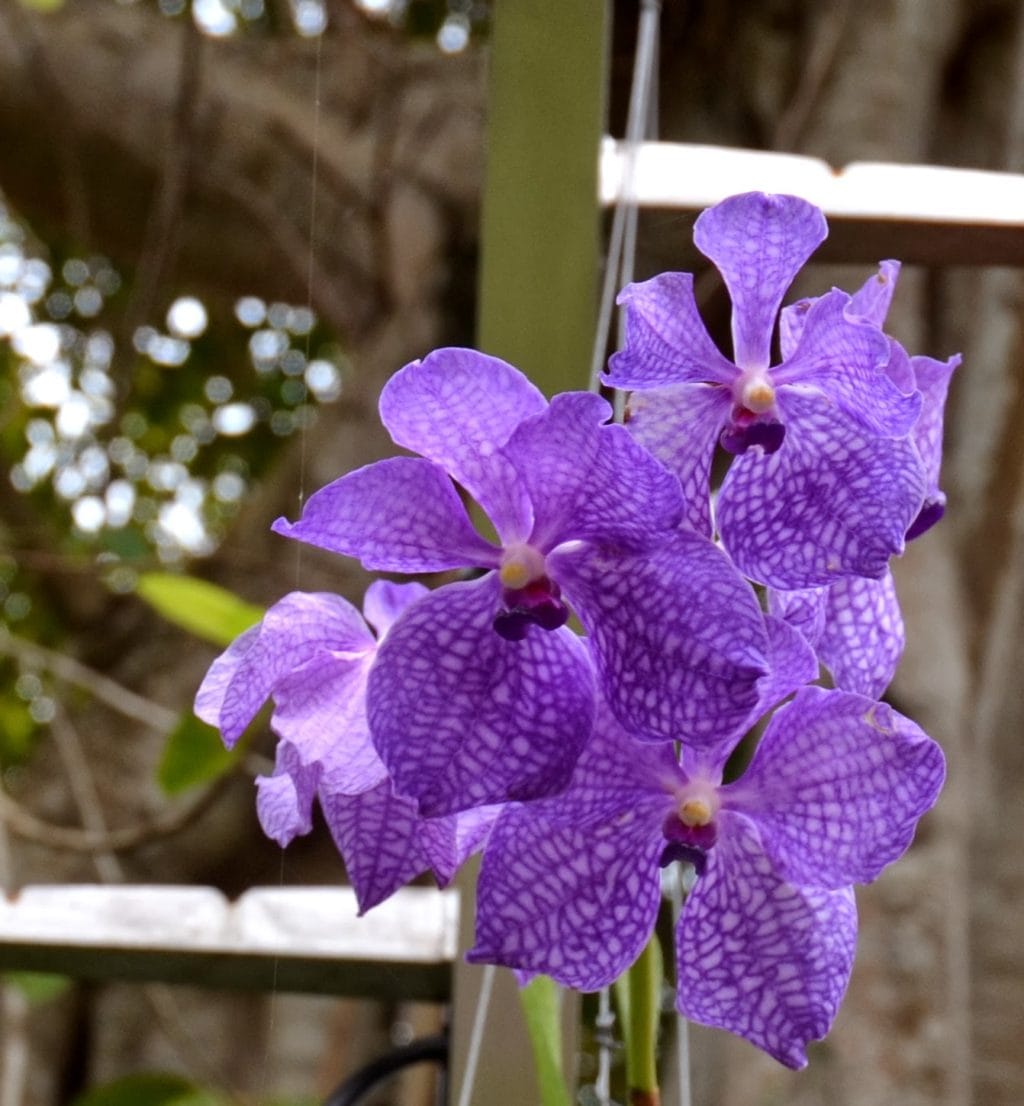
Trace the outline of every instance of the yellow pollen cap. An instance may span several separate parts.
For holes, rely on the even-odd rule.
[[[532,580],[532,574],[529,567],[521,561],[511,560],[500,567],[499,577],[502,583],[507,589],[518,590],[524,588]]]
[[[712,819],[712,812],[708,803],[701,799],[690,799],[682,803],[678,811],[679,820],[689,827],[702,827],[708,825]]]
[[[760,379],[751,382],[744,386],[742,394],[742,405],[752,412],[759,414],[767,412],[775,405],[775,388],[766,380]]]

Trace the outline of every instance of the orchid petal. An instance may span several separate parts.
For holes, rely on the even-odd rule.
[[[694,241],[698,249],[714,263],[724,278],[733,304],[732,329],[736,363],[743,369],[767,369],[775,320],[784,295],[796,275],[827,234],[827,226],[821,210],[806,201],[793,196],[749,193],[731,197],[704,211],[695,222]]]
[[[695,532],[711,537],[710,472],[717,439],[728,418],[732,402],[730,392],[717,385],[681,384],[647,392],[636,392],[630,397],[627,407],[627,428],[631,434],[678,478],[682,488],[687,523]]]
[[[918,511],[924,495],[924,473],[915,447],[909,440],[866,437],[854,425],[843,422],[825,400],[791,395],[786,397],[787,435],[784,447],[768,456],[750,451],[733,461],[719,495],[717,514],[722,541],[740,570],[752,579],[784,590],[823,585],[847,575],[881,577],[891,556],[903,552],[905,531]]]
[[[736,367],[718,349],[705,328],[694,298],[692,273],[662,273],[646,282],[629,284],[619,295],[617,302],[625,308],[626,336],[624,348],[612,356],[603,382],[613,388],[639,390],[683,383],[716,383],[730,385],[739,375]]]
[[[417,458],[398,457],[370,464],[328,484],[309,498],[298,523],[279,518],[271,528],[276,532],[341,554],[358,558],[366,569],[409,573],[430,572],[468,566],[494,567],[498,562],[499,552],[476,533],[455,488],[445,471],[433,462]]]
[[[546,412],[526,421],[515,430],[505,450],[516,466],[534,507],[535,527],[529,541],[539,549],[549,549],[565,539],[633,544],[646,544],[662,531],[676,527],[684,511],[679,482],[628,434],[625,428],[607,423],[613,413],[607,401],[590,393],[578,392],[555,396]]]
[[[375,580],[367,589],[363,604],[363,612],[367,622],[377,631],[378,637],[382,638],[408,606],[428,593],[428,589],[423,585],[415,582],[399,583],[383,580]]]
[[[902,654],[905,640],[904,625],[891,572],[887,570],[879,580],[851,577],[836,582],[827,591],[826,621],[817,647],[822,663],[831,671],[836,687],[875,698],[879,697],[891,681]]]
[[[489,839],[478,882],[476,942],[466,959],[548,974],[561,983],[586,992],[611,984],[635,959],[651,937],[660,902],[659,859],[663,846],[658,812],[649,798],[645,807],[623,805],[613,814],[600,805],[595,817],[572,824],[545,820],[529,805],[508,808],[499,819]]]
[[[886,260],[879,263],[879,271],[871,277],[853,294],[848,309],[849,314],[858,316],[880,328],[884,325],[899,278],[901,263],[895,260]]]
[[[564,788],[593,723],[593,676],[586,648],[570,630],[545,631],[532,626],[523,641],[507,642],[491,625],[500,603],[500,585],[495,573],[478,580],[445,585],[413,605],[384,639],[369,680],[368,711],[374,742],[400,794],[417,800],[422,814],[433,816],[490,803],[544,796]]]
[[[551,555],[548,562],[588,632],[605,695],[623,725],[649,740],[680,740],[706,747],[737,740],[736,731],[757,701],[756,681],[766,672],[767,638],[762,614],[751,586],[736,572],[726,556],[707,539],[685,530],[667,536],[651,553],[632,555],[592,547]]]
[[[278,745],[275,770],[272,776],[261,776],[256,779],[257,793],[257,814],[264,833],[285,848],[295,837],[309,832],[312,828],[312,805],[321,773],[320,764],[304,765],[295,750],[285,741]]]
[[[735,1032],[792,1069],[806,1066],[806,1044],[824,1037],[830,1028],[848,984],[854,958],[857,924],[852,888],[831,891],[792,885],[778,874],[762,848],[756,829],[746,818],[722,812],[718,840],[685,905],[676,930],[677,962],[677,1008],[687,1019]]]
[[[723,807],[744,812],[757,826],[765,851],[784,878],[803,885],[836,889],[851,883],[870,881],[909,847],[919,818],[935,803],[946,773],[941,750],[918,726],[886,705],[856,694],[811,687],[802,690],[773,716],[746,773],[735,783],[722,788]]]
[[[430,862],[421,839],[422,820],[417,814],[414,802],[394,796],[390,781],[384,780],[375,787],[358,795],[342,795],[321,790],[320,803],[334,841],[345,862],[348,875],[357,897],[360,915],[364,914],[429,867]]]
[[[837,290],[815,300],[808,313],[799,343],[789,359],[771,372],[771,379],[778,389],[799,384],[801,391],[812,389],[826,396],[838,409],[867,433],[899,438],[909,433],[920,415],[921,399],[918,393],[904,394],[883,370],[890,357],[889,340],[876,326],[848,315],[849,296]]]
[[[397,372],[385,386],[380,399],[381,418],[396,443],[439,464],[481,504],[505,541],[524,539],[533,525],[529,501],[517,480],[516,473],[500,451],[520,422],[545,410],[547,403],[541,392],[519,370],[498,359],[470,349],[448,348],[437,350]]]
[[[204,719],[220,727],[225,744],[231,747],[282,679],[323,651],[337,650],[356,655],[348,663],[361,664],[361,655],[374,648],[374,640],[358,612],[341,597],[325,593],[294,593],[290,594],[269,609],[258,627],[248,630],[215,662],[197,695],[197,709]]]
[[[788,590],[767,589],[768,609],[770,614],[783,620],[799,631],[812,647],[816,647],[824,630],[828,597],[828,587],[808,588]]]

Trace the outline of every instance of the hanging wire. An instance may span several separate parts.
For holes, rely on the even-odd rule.
[[[598,391],[613,313],[616,288],[632,279],[635,257],[638,210],[634,192],[635,169],[639,146],[656,121],[656,115],[652,114],[653,92],[656,77],[661,0],[642,0],[638,26],[637,43],[627,120],[621,178],[615,203],[590,371],[590,390]]]
[[[482,1046],[484,1029],[488,1013],[496,969],[494,965],[488,965],[484,970],[467,1055],[465,1070],[457,1106],[470,1106],[477,1067]]]

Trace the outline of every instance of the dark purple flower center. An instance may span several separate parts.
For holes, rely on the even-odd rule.
[[[509,641],[520,641],[525,637],[530,625],[535,625],[545,630],[555,630],[564,625],[569,617],[569,609],[561,598],[561,588],[546,574],[517,589],[505,587],[502,593],[503,609],[495,616],[493,627],[498,634]]]
[[[779,420],[769,415],[759,414],[740,406],[733,406],[730,421],[721,434],[720,443],[727,452],[736,455],[744,453],[752,447],[758,447],[766,454],[774,453],[781,447],[785,434],[785,427]]]
[[[661,867],[666,867],[674,861],[680,861],[692,864],[698,877],[703,873],[707,860],[707,854],[717,841],[717,829],[710,808],[700,800],[695,803],[684,803],[678,812],[674,812],[667,817],[661,829],[666,841],[659,862]]]

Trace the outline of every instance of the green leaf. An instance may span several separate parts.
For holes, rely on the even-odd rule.
[[[164,617],[179,626],[216,645],[225,646],[263,617],[264,612],[260,607],[246,602],[227,590],[197,578],[178,574],[153,572],[140,575],[137,584],[137,594]]]
[[[519,992],[532,1048],[542,1106],[573,1106],[563,1075],[561,1046],[560,989],[550,977],[539,975]]]
[[[231,750],[225,749],[218,731],[189,713],[183,715],[167,739],[157,771],[157,781],[167,795],[177,795],[190,788],[217,779],[233,768],[241,752],[240,744]]]
[[[22,5],[28,9],[43,13],[49,13],[58,10],[63,6],[64,0],[21,0]]]
[[[12,971],[3,974],[0,978],[5,984],[15,987],[22,992],[32,1006],[42,1005],[58,997],[67,990],[72,981],[66,976],[48,973],[21,971]]]
[[[74,1100],[71,1106],[228,1106],[228,1101],[225,1097],[203,1089],[179,1076],[158,1073],[132,1075],[92,1089]]]

